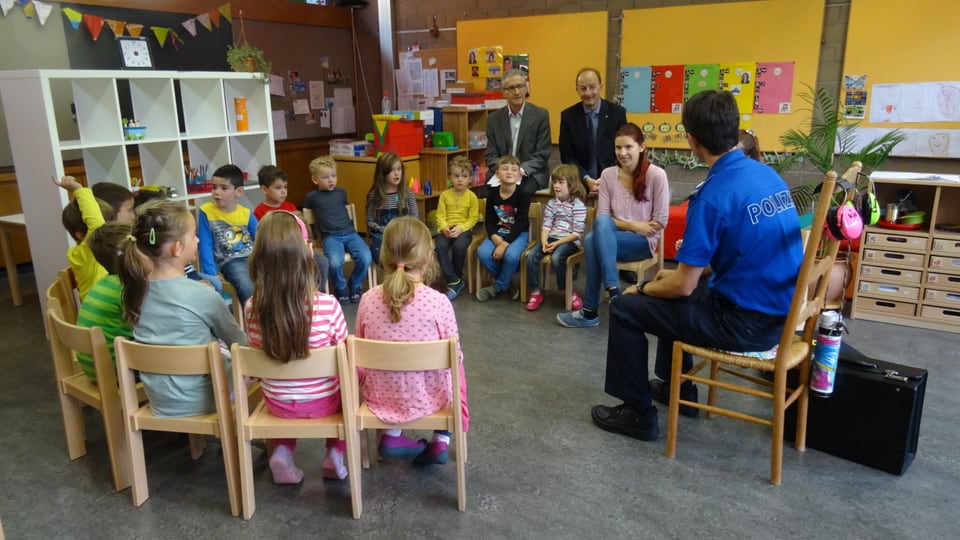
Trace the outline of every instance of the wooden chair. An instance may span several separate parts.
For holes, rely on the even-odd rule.
[[[322,252],[322,244],[319,239],[314,234],[314,226],[316,223],[315,216],[310,208],[302,208],[303,219],[313,237],[314,248]],[[375,287],[379,281],[377,266],[374,262],[368,269],[368,288],[371,289]],[[348,214],[354,226],[354,230],[357,230],[357,222],[355,206],[352,202],[346,205]],[[344,260],[345,264],[354,262],[349,253],[345,253]],[[327,289],[332,295],[336,291],[330,291],[330,288],[328,276],[324,276],[328,283]],[[343,275],[347,276],[346,271]]]
[[[798,450],[804,451],[808,405],[808,386],[811,366],[812,342],[819,314],[824,305],[825,292],[839,243],[823,235],[824,222],[836,185],[837,174],[831,171],[827,173],[810,232],[809,247],[805,252],[795,287],[795,291],[774,360],[763,360],[735,353],[691,345],[678,340],[674,341],[666,450],[666,457],[675,457],[677,436],[679,407],[683,405],[706,410],[709,416],[719,414],[772,427],[771,440],[771,464],[770,483],[777,485],[781,483],[784,421],[784,410],[795,402],[797,407],[795,445]],[[729,390],[772,400],[772,417],[761,417],[717,406],[717,389]],[[680,399],[680,386],[684,380],[709,385],[708,403],[702,404]],[[682,356],[685,351],[701,358],[688,373],[682,373]],[[772,381],[752,375],[747,369],[755,369],[774,374]],[[797,368],[797,385],[787,387],[787,373]],[[859,162],[843,176],[855,182]],[[718,380],[721,372],[732,375],[736,378],[734,383]],[[709,364],[710,370],[709,379],[696,375]],[[802,335],[795,335],[798,322],[803,324]],[[751,383],[747,385],[735,384],[742,380]]]
[[[526,255],[535,244],[539,242],[541,211],[541,203],[530,203],[528,213],[529,226],[528,231],[528,243],[521,254],[519,267],[521,286],[521,294],[525,289],[526,276],[525,263],[525,259]],[[483,276],[487,275],[486,269],[480,261],[474,249],[472,256],[468,253],[468,259],[473,261],[475,269],[474,282],[474,288],[479,289],[484,283]],[[476,247],[479,248],[479,242]]]
[[[478,267],[479,261],[476,256],[477,251],[481,243],[486,237],[486,232],[483,222],[485,215],[486,201],[485,197],[478,200],[478,222],[476,227],[475,227],[471,243],[468,247],[465,259],[466,268],[464,273],[464,277],[467,282],[467,292],[472,295],[479,287],[475,280],[475,274],[479,273]]]
[[[58,281],[60,289],[56,296],[60,301],[60,307],[65,321],[71,324],[75,324],[77,319],[79,308],[79,298],[74,271],[70,266],[66,268],[58,271]]]
[[[124,416],[124,423],[130,448],[131,489],[133,504],[139,508],[149,496],[142,434],[143,430],[185,433],[190,434],[191,459],[198,459],[203,452],[205,434],[220,438],[232,516],[238,516],[241,511],[237,441],[227,378],[218,343],[190,346],[162,346],[141,344],[119,337],[114,342]],[[184,417],[158,417],[153,414],[149,402],[141,407],[138,403],[134,376],[137,371],[170,375],[210,375],[217,411],[203,415]]]
[[[636,272],[638,283],[644,281],[647,271],[651,269],[659,270],[664,269],[664,254],[665,250],[663,244],[666,227],[661,232],[657,252],[650,258],[637,261],[617,261],[617,269]]]
[[[86,454],[84,421],[82,407],[87,405],[99,411],[103,418],[107,447],[109,453],[115,490],[120,491],[130,485],[129,462],[129,449],[123,427],[120,397],[117,388],[117,375],[102,331],[99,327],[83,328],[65,321],[56,300],[50,298],[46,315],[49,336],[67,444],[69,459],[74,460]],[[93,382],[76,368],[76,353],[90,354],[92,358],[98,382]]]
[[[389,429],[416,429],[445,430],[451,432],[456,445],[456,457],[458,509],[463,512],[466,507],[466,481],[467,441],[462,422],[462,405],[460,393],[460,374],[456,336],[443,340],[419,342],[394,342],[363,339],[350,335],[347,340],[351,410],[355,411],[355,435],[364,430]],[[452,403],[442,410],[429,416],[403,424],[387,424],[379,420],[369,409],[366,404],[359,404],[359,385],[357,368],[391,371],[420,371],[442,369],[451,369]],[[361,459],[355,452],[350,459]],[[364,456],[365,468],[369,458]]]
[[[573,270],[576,264],[580,264],[584,262],[585,252],[583,246],[569,256],[566,262],[565,293],[565,310],[569,312],[572,308],[573,290]],[[550,256],[546,255],[540,261],[541,290],[546,291],[549,287],[549,281],[552,265],[551,267]],[[593,222],[595,218],[595,206],[588,206],[585,225],[584,236],[592,230]],[[521,287],[521,301],[526,302],[529,298],[525,273],[527,269],[524,267],[523,283]]]
[[[349,399],[350,384],[341,383],[341,398],[344,412],[321,418],[279,418],[270,414],[262,400],[253,410],[241,399],[236,404],[236,417],[240,464],[240,485],[244,519],[251,519],[255,509],[253,466],[250,442],[255,439],[296,438],[331,438],[346,439],[348,476],[351,490],[353,517],[358,520],[362,511],[360,470],[354,457],[360,451],[358,433],[354,426],[354,414],[348,407],[354,400]],[[335,346],[312,350],[308,358],[295,360],[285,364],[271,358],[259,350],[234,344],[231,350],[234,391],[247,388],[247,381],[253,378],[294,380],[338,376],[344,381],[349,378],[342,375],[348,373],[346,346],[342,343]]]

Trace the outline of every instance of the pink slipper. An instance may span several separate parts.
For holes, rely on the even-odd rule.
[[[342,480],[346,478],[348,474],[347,468],[344,462],[344,455],[342,451],[336,448],[328,448],[326,455],[322,463],[323,474],[324,478]]]
[[[269,464],[275,484],[284,485],[299,484],[303,479],[303,471],[294,465],[293,455],[287,447],[283,446],[277,446],[270,457]]]
[[[540,306],[544,299],[542,293],[532,293],[526,305],[526,311],[533,311],[537,310]]]

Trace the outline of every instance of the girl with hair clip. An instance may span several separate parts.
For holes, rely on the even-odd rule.
[[[764,161],[761,157],[758,138],[753,130],[749,130],[740,129],[739,132],[737,147],[741,149],[746,156],[754,160],[762,163]]]
[[[316,267],[306,226],[298,216],[285,210],[275,210],[265,215],[260,223],[249,262],[254,291],[244,308],[244,316],[251,346],[263,350],[266,355],[283,363],[308,357],[310,350],[334,345],[346,340],[348,330],[338,299],[316,290]],[[265,379],[261,381],[265,405],[272,415],[283,418],[322,418],[342,410],[338,377],[325,378],[287,381]],[[271,456],[269,462],[274,484],[297,484],[303,480],[303,471],[295,465],[293,457],[297,439],[275,439],[270,441]],[[344,479],[348,473],[344,462],[345,444],[343,440],[327,439],[327,452],[322,464],[323,474],[325,478]]]
[[[367,197],[366,217],[368,232],[371,239],[371,250],[372,260],[376,263],[380,262],[379,254],[384,230],[388,223],[395,218],[408,215],[418,217],[419,211],[414,193],[406,184],[402,160],[396,153],[388,152],[383,154],[378,158],[375,168],[373,183]]]
[[[412,217],[402,217],[391,222],[384,230],[382,260],[386,276],[382,284],[363,295],[358,309],[355,330],[357,337],[390,341],[424,341],[445,339],[458,335],[458,328],[452,304],[446,295],[429,287],[437,273],[430,232],[422,222]],[[360,376],[360,397],[381,421],[392,424],[400,424],[431,415],[443,409],[454,399],[449,370],[439,370],[415,372],[393,372],[364,369]],[[403,435],[400,429],[384,430],[379,443],[380,456],[390,459],[412,459],[421,464],[443,464],[447,462],[450,432],[437,430],[429,443],[424,439],[416,441]],[[462,403],[464,431],[467,431],[469,417],[462,354],[458,341],[458,352],[461,386],[458,391]]]
[[[119,273],[123,288],[124,317],[133,325],[133,338],[138,342],[157,345],[198,345],[220,340],[229,346],[235,343],[247,346],[247,338],[218,293],[210,287],[187,278],[183,268],[196,257],[198,245],[195,217],[182,203],[166,200],[147,203],[138,211],[132,234],[128,239],[130,247],[125,249]],[[161,375],[143,372],[141,377],[154,414],[165,417],[193,416],[214,411],[215,405],[210,378],[206,375]]]

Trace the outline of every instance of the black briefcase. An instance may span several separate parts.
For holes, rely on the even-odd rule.
[[[830,397],[821,397],[811,391],[807,430],[807,446],[830,454],[897,475],[904,474],[916,455],[927,376],[926,370],[869,358],[843,343],[834,390]],[[791,405],[785,417],[785,439],[794,440],[796,407]]]

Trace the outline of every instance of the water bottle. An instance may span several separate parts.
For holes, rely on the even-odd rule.
[[[833,393],[844,326],[839,312],[830,310],[821,312],[818,323],[818,332],[812,362],[812,370],[810,382],[810,389],[816,395],[827,397]]]
[[[382,114],[388,115],[392,113],[392,105],[389,91],[384,91],[383,96],[381,103]]]
[[[431,196],[432,194],[432,187],[431,183],[429,179],[425,179],[424,183],[423,184],[423,194],[426,196]]]

